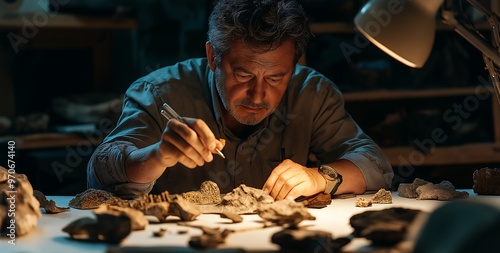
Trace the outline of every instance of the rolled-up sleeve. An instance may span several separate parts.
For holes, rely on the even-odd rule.
[[[312,143],[313,151],[320,161],[328,163],[343,159],[348,160],[357,166],[363,175],[367,185],[367,190],[377,190],[381,188],[390,189],[394,172],[386,156],[378,145],[367,135],[363,131],[345,109],[344,104],[344,99],[339,89],[335,85],[325,78],[321,78],[318,82],[315,96],[311,108],[311,114],[316,115],[313,119],[313,134]]]
[[[358,167],[362,173],[366,182],[368,191],[373,190],[377,190],[381,188],[385,188],[386,189],[390,188],[394,173],[388,161],[385,157],[381,150],[377,151],[369,151],[364,148],[360,148],[349,152],[340,157],[340,159],[344,159],[350,161]]]
[[[119,196],[126,197],[134,197],[142,194],[146,194],[150,192],[155,182],[146,183],[142,184],[129,181],[125,171],[125,163],[126,159],[131,152],[137,149],[132,143],[124,141],[116,141],[109,143],[103,143],[96,149],[89,162],[88,169],[88,176],[87,180],[88,184],[88,188],[100,189],[112,192]]]

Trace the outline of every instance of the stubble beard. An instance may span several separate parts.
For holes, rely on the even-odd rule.
[[[235,119],[241,124],[253,126],[259,124],[261,121],[272,113],[273,113],[274,109],[269,110],[270,107],[268,103],[255,104],[247,97],[241,99],[235,100],[234,104],[230,104],[227,98],[227,94],[224,85],[224,81],[221,74],[219,69],[216,69],[214,73],[215,77],[216,87],[221,100],[224,107],[229,113]],[[268,110],[265,116],[261,118],[257,118],[255,113],[248,113],[243,116],[238,115],[236,111],[237,106],[241,105],[248,106],[255,108],[264,108]]]

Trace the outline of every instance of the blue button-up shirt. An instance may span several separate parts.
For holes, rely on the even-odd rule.
[[[242,183],[257,188],[262,188],[273,168],[286,158],[306,166],[311,166],[309,158],[313,155],[323,164],[345,159],[355,164],[361,171],[367,183],[367,190],[376,190],[390,187],[393,175],[392,169],[387,159],[379,147],[360,128],[345,110],[343,97],[337,87],[323,75],[308,67],[297,65],[286,92],[276,110],[259,125],[258,129],[246,139],[240,139],[229,130],[222,119],[221,104],[215,85],[214,76],[205,58],[187,60],[155,71],[133,83],[126,92],[121,116],[116,127],[96,149],[88,165],[88,187],[107,190],[122,196],[135,196],[149,192],[156,193],[168,190],[171,193],[179,193],[198,189],[203,181],[210,180],[216,182],[223,193],[228,192]],[[155,181],[143,184],[131,182],[127,177],[125,170],[125,160],[132,151],[158,142],[168,121],[160,113],[161,105],[166,102],[183,117],[198,118],[204,120],[218,139],[225,139],[226,143],[223,152],[227,159],[215,155],[213,161],[195,169],[189,169],[179,163],[166,169],[161,177]]]

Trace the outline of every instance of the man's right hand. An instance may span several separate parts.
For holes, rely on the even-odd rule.
[[[166,168],[174,166],[179,162],[189,168],[194,168],[197,166],[201,166],[206,162],[210,162],[214,159],[211,151],[216,148],[220,150],[224,147],[224,143],[216,139],[213,133],[202,119],[183,118],[183,122],[173,119],[169,120],[166,127],[157,143],[135,150],[128,155],[125,167],[128,179],[133,182],[138,183],[148,183],[157,179],[162,175]]]
[[[205,162],[210,162],[214,159],[212,153],[216,148],[220,150],[224,147],[223,143],[215,138],[214,134],[202,119],[184,118],[182,122],[175,119],[169,120],[160,140],[157,153],[158,157],[165,167],[170,167],[179,162],[189,168],[193,168],[204,165]]]

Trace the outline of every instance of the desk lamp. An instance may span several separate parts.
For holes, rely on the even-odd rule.
[[[354,19],[355,28],[375,45],[391,56],[404,64],[414,68],[421,68],[429,57],[434,42],[437,12],[441,7],[441,17],[444,23],[450,26],[459,34],[481,52],[492,82],[497,98],[500,103],[500,84],[498,66],[500,66],[500,47],[499,18],[495,13],[489,10],[476,0],[467,0],[471,5],[485,15],[491,28],[492,36],[492,42],[488,42],[480,32],[472,26],[466,26],[455,18],[459,15],[453,10],[453,2],[463,1],[461,0],[370,0],[363,6]]]

